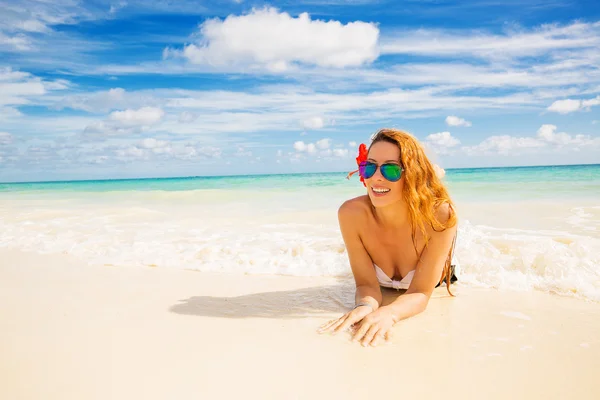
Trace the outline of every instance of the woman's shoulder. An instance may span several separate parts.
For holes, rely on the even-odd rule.
[[[452,206],[447,202],[443,202],[433,210],[438,221],[438,222],[443,224],[447,223],[450,218],[454,212],[454,210]]]
[[[457,217],[456,212],[452,204],[447,202],[443,202],[437,206],[434,210],[434,216],[436,225],[430,224],[426,227],[428,235],[434,236],[442,234],[449,228],[455,227],[457,223]]]
[[[345,201],[338,209],[338,214],[340,218],[346,217],[350,217],[355,218],[368,215],[367,213],[371,210],[371,204],[368,195],[363,195]]]

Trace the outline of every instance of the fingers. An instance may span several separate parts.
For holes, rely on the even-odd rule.
[[[347,314],[346,314],[341,317],[337,319],[332,320],[322,325],[317,331],[319,333],[324,333],[336,327],[340,324],[347,318]]]
[[[379,329],[375,335],[374,335],[373,339],[370,344],[374,347],[378,345],[381,341],[385,340],[385,333],[383,329]]]
[[[385,337],[386,342],[391,342],[393,339],[393,333],[392,329],[390,329],[386,332]]]
[[[368,318],[364,319],[363,320],[360,326],[354,335],[352,339],[352,341],[361,341],[361,340],[367,332],[368,330],[371,326],[372,325]]]
[[[347,313],[338,319],[330,321],[320,327],[317,331],[319,333],[331,332],[333,334],[346,330],[350,327],[363,319],[369,312],[359,308],[351,311]]]
[[[335,320],[331,320],[321,325],[317,330],[319,332],[321,332],[328,328],[331,325],[337,321],[337,319],[333,319]]]
[[[375,335],[380,329],[380,327],[376,324],[372,325],[371,326],[366,333],[362,341],[362,346],[366,346],[370,345]]]
[[[319,333],[331,332],[333,334],[343,331],[351,327],[355,328],[352,340],[354,342],[361,342],[362,346],[370,346],[374,347],[383,342],[391,342],[393,338],[393,331],[389,328],[383,328],[379,323],[370,321],[369,319],[365,319],[360,315],[354,315],[350,312],[339,318],[329,321],[321,326],[317,331]],[[361,324],[356,323],[362,320]]]
[[[358,322],[363,319],[363,315],[356,312],[357,311],[353,311],[348,314],[348,318],[344,321],[344,323],[337,328],[334,332],[335,333],[342,331],[342,332],[346,330]]]
[[[367,345],[375,346],[385,340],[387,342],[391,341],[392,337],[391,329],[383,327],[380,323],[376,322],[372,322],[368,319],[364,319],[361,325],[354,335],[352,341],[356,341],[360,342],[364,346],[369,346]]]

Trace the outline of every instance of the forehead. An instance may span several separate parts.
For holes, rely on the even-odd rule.
[[[393,160],[400,161],[400,150],[397,145],[388,142],[380,141],[382,142],[377,142],[372,145],[369,151],[368,157],[377,161],[384,161]]]

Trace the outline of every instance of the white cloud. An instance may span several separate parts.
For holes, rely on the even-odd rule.
[[[557,87],[568,85],[579,85],[598,81],[598,77],[592,72],[584,68],[572,67],[548,71],[529,65],[494,63],[487,65],[470,65],[464,60],[459,60],[455,62],[436,61],[426,63],[403,64],[388,71],[370,71],[370,79],[383,85],[408,83],[415,85],[438,85],[442,87],[452,85],[454,90],[465,88],[471,89],[477,87],[486,88],[493,87],[524,88]],[[361,75],[368,75],[364,71]]]
[[[235,152],[234,157],[251,157],[253,156],[253,152],[247,149],[243,146],[238,146],[236,153]]]
[[[199,154],[198,153],[197,149],[192,146],[188,145],[182,147],[177,149],[173,152],[177,158],[182,159],[190,159],[195,157]]]
[[[406,63],[394,65],[387,68],[355,68],[350,71],[324,67],[297,68],[289,76],[307,86],[319,88],[346,88],[350,90],[364,88],[383,88],[406,87],[406,85],[434,85],[457,91],[461,89],[504,87],[512,89],[519,88],[562,88],[569,85],[578,85],[574,89],[577,95],[586,89],[582,85],[592,84],[600,81],[596,70],[590,69],[588,65],[597,65],[600,60],[600,55],[577,53],[569,56],[578,59],[578,63],[569,63],[556,60],[569,54],[555,55],[550,59],[544,59],[535,64],[529,63],[510,63],[468,64],[469,60],[459,59],[455,61],[441,60],[434,60],[424,63]],[[182,65],[178,63],[168,62],[137,65],[111,65],[91,66],[85,71],[78,71],[96,75],[117,74],[121,75],[134,74],[176,74],[230,72],[249,74],[263,74],[269,71],[253,69],[250,64],[215,69],[204,65]],[[457,96],[457,102],[464,98],[464,92]]]
[[[452,136],[450,132],[445,131],[437,133],[428,135],[425,140],[430,143],[438,146],[449,147],[454,147],[460,144],[460,140]]]
[[[325,138],[316,142],[316,147],[319,149],[327,149],[329,148],[331,144],[331,140],[327,138]]]
[[[175,143],[163,140],[158,140],[154,138],[147,138],[140,141],[136,144],[132,144],[108,147],[102,151],[107,151],[116,157],[116,161],[127,162],[137,160],[153,161],[154,160],[186,160],[195,159],[218,158],[221,156],[221,149],[213,146],[202,145],[198,143]]]
[[[288,70],[296,64],[314,65],[337,68],[362,65],[374,61],[378,56],[378,43],[379,30],[375,24],[358,21],[345,24],[335,21],[312,20],[308,13],[302,13],[296,18],[285,12],[280,12],[274,8],[254,9],[247,15],[230,15],[225,19],[209,19],[200,25],[200,38],[196,44],[187,45],[182,51],[166,49],[162,56],[181,55],[194,64],[204,64],[220,67],[235,65],[261,66],[276,72]]]
[[[114,122],[110,121],[95,121],[86,126],[83,131],[84,136],[92,137],[102,135],[114,135],[127,136],[139,133],[143,131],[142,126],[132,126],[126,127]]]
[[[576,100],[567,99],[563,100],[559,100],[552,103],[547,110],[559,113],[564,114],[579,110],[581,106],[581,100]]]
[[[299,122],[311,115],[334,115],[339,129],[386,119],[425,116],[439,116],[439,113],[459,108],[471,111],[478,109],[496,110],[530,108],[544,103],[527,96],[511,95],[496,97],[462,96],[458,102],[456,97],[442,90],[432,88],[339,93],[315,92],[300,86],[267,85],[250,91],[200,90],[163,89],[128,91],[118,88],[100,92],[82,93],[71,96],[58,96],[46,90],[44,95],[13,96],[15,100],[7,101],[12,104],[2,109],[5,93],[0,92],[0,119],[9,112],[18,115],[13,105],[16,101],[45,106],[52,108],[71,107],[92,112],[109,112],[116,106],[120,113],[130,109],[131,123],[135,121],[133,112],[146,107],[159,109],[165,112],[158,125],[143,127],[125,124],[113,119],[118,115],[124,117],[128,114],[113,114],[113,118],[99,122],[97,118],[85,117],[86,123],[80,127],[83,117],[66,117],[63,112],[60,117],[29,115],[26,126],[16,118],[13,125],[1,124],[0,129],[13,133],[20,129],[33,133],[43,131],[49,134],[66,134],[80,132],[87,126],[86,133],[101,133],[120,136],[158,131],[179,134],[208,136],[223,133],[238,133],[280,131],[297,131]],[[23,76],[30,76],[14,71],[0,74],[0,86]],[[192,116],[200,116],[195,120],[191,122]],[[357,148],[353,145],[351,153]],[[60,125],[53,123],[60,120]]]
[[[146,138],[142,140],[140,144],[142,148],[151,149],[159,149],[168,146],[168,142],[163,140],[158,140],[154,138]]]
[[[21,0],[17,1],[3,3],[3,11],[0,15],[0,28],[9,31],[15,31],[44,32],[48,30],[48,25],[75,23],[78,15],[84,16],[85,11],[81,6],[78,1],[71,1],[51,2],[35,0]]]
[[[136,0],[122,1],[43,0],[1,0],[0,5],[0,52],[7,51],[20,53],[15,65],[26,65],[43,66],[50,70],[66,71],[75,66],[87,75],[91,66],[97,64],[97,58],[89,56],[98,48],[106,49],[110,46],[111,50],[117,47],[119,42],[135,38],[128,37],[118,41],[102,42],[98,35],[85,35],[85,28],[73,30],[53,29],[58,25],[74,25],[86,21],[95,21],[115,18],[115,13],[128,4],[128,14],[156,15],[177,13],[183,15],[193,16],[205,15],[214,10],[209,10],[195,0],[161,1]]]
[[[58,80],[44,82],[44,87],[45,85],[46,90],[61,90],[68,89],[71,85],[69,81],[62,79],[56,79]]]
[[[563,132],[556,132],[557,128],[555,125],[548,124],[544,124],[538,129],[537,134],[537,138],[546,143],[555,145],[560,147],[569,145],[573,145],[578,146],[592,143],[592,138],[587,135],[583,135],[579,134],[574,136]]]
[[[0,117],[7,119],[19,117],[23,115],[19,110],[13,107],[1,107],[0,105]]]
[[[136,146],[130,146],[125,148],[116,151],[116,155],[119,157],[126,158],[141,159],[148,158],[148,153],[142,149]]]
[[[20,22],[17,26],[22,30],[28,32],[32,32],[39,33],[48,32],[49,30],[48,26],[44,23],[38,20],[34,19],[31,19]]]
[[[306,149],[306,144],[302,141],[296,141],[293,145],[294,149],[299,152],[304,152]]]
[[[267,41],[256,41],[245,47],[236,47],[229,39],[244,39],[241,34],[224,32],[225,26],[246,28],[260,12],[267,14],[269,9],[251,11],[248,15],[233,15],[224,20],[211,20],[221,27],[215,37],[225,43],[226,53],[243,54],[242,60],[233,66],[231,61],[225,66],[206,63],[194,65],[173,60],[139,63],[131,65],[107,64],[98,66],[75,57],[46,57],[45,64],[85,74],[128,74],[147,73],[172,74],[238,72],[243,74],[266,73],[265,67],[275,69],[293,68],[293,73],[285,76],[322,89],[326,87],[346,87],[350,90],[377,87],[391,88],[412,85],[454,86],[453,90],[482,87],[535,88],[562,88],[576,91],[562,96],[581,96],[589,86],[600,81],[596,66],[600,64],[600,54],[597,50],[600,39],[600,23],[577,23],[564,26],[546,25],[496,34],[467,30],[431,30],[415,29],[398,32],[386,26],[383,48],[391,44],[405,44],[401,52],[419,55],[424,52],[437,58],[417,63],[410,61],[373,68],[359,68],[349,71],[297,61],[286,61],[277,48],[269,45],[270,41],[279,40],[280,36],[274,35]],[[219,40],[213,42],[199,31],[197,42],[192,45],[205,52],[219,55]],[[189,2],[156,2],[143,4],[150,8],[162,8],[168,3],[169,7],[178,8],[180,4]],[[261,60],[253,61],[255,52],[265,51],[278,61]],[[528,92],[517,94],[530,102],[539,101],[539,97]],[[459,105],[471,96],[462,91],[460,95],[453,96]],[[530,60],[513,60],[509,58],[531,55],[543,55]],[[470,56],[491,58],[489,64],[482,64],[480,60],[473,61]],[[174,54],[183,55],[184,50],[166,50],[166,55]],[[496,62],[495,57],[509,57],[507,62]],[[485,97],[506,97],[488,92]],[[79,62],[64,63],[63,59],[73,59]],[[286,15],[274,10],[274,16]],[[300,18],[287,16],[294,21]],[[547,107],[548,97],[542,106]],[[268,30],[265,26],[257,32]],[[336,21],[328,21],[345,27]],[[306,37],[300,34],[297,40]]]
[[[527,149],[543,147],[546,145],[535,138],[529,137],[515,137],[508,135],[496,136],[488,137],[478,145],[463,147],[463,149],[467,154],[472,155],[491,154],[496,153],[504,155],[509,154],[511,150]]]
[[[600,29],[600,23],[581,23],[577,22],[566,26],[552,25],[546,25],[529,30],[510,31],[504,34],[489,34],[478,31],[460,31],[429,30],[425,29],[411,31],[397,32],[392,36],[382,38],[381,53],[386,54],[405,54],[439,56],[463,57],[468,56],[492,59],[511,57],[530,57],[555,50],[576,49],[597,49],[600,44],[598,33]]]
[[[83,118],[62,116],[60,125],[54,123],[58,118],[32,115],[27,117],[27,126],[21,121],[12,125],[2,124],[0,129],[13,133],[18,132],[17,128],[34,132],[45,132],[50,135],[81,132],[87,126],[86,133],[98,133],[126,137],[144,132],[145,136],[156,133],[160,135],[165,133],[212,136],[221,133],[238,133],[298,130],[298,122],[312,115],[333,115],[341,128],[371,122],[375,119],[408,118],[421,115],[438,117],[441,109],[445,116],[458,108],[467,110],[480,109],[496,110],[506,108],[521,108],[544,104],[524,95],[509,95],[497,97],[461,96],[458,102],[456,97],[440,89],[430,88],[411,90],[393,90],[340,93],[315,92],[305,87],[288,85],[267,85],[246,92],[236,91],[214,90],[207,91],[162,89],[130,91],[115,87],[109,91],[78,94],[82,108],[94,111],[94,106],[110,107],[111,100],[115,100],[119,110],[136,110],[150,105],[166,112],[159,124],[148,128],[120,123],[109,119],[101,122],[94,118],[86,117],[87,123],[78,127]],[[50,106],[65,99],[47,92],[43,96],[27,96],[23,101],[36,101],[40,104]],[[16,71],[6,71],[0,78],[0,84],[29,77],[29,74]],[[177,118],[184,112],[203,116],[192,123],[180,123]],[[71,102],[76,103],[76,97],[69,97]],[[349,151],[355,153],[356,145]],[[0,100],[4,94],[0,91]]]
[[[212,146],[197,146],[197,151],[201,156],[209,158],[220,158],[222,154],[222,150],[220,148]]]
[[[13,68],[7,67],[3,67],[5,68],[0,68],[0,82],[7,81],[18,81],[26,79],[31,77],[31,74],[24,72],[11,69]]]
[[[424,143],[428,147],[440,154],[445,154],[449,152],[449,149],[456,147],[460,144],[460,140],[452,136],[449,131],[442,132],[431,134],[426,137]]]
[[[47,81],[26,72],[16,71],[9,67],[0,68],[0,111],[7,110],[1,114],[10,114],[14,116],[21,115],[15,107],[24,105],[37,103],[41,97],[55,91],[66,89],[69,85],[68,81],[63,80],[51,81]]]
[[[522,108],[537,103],[532,97],[510,95],[499,97],[462,96],[459,100],[450,94],[430,88],[411,90],[385,90],[381,91],[336,93],[314,92],[302,87],[287,87],[282,89],[267,87],[252,92],[220,91],[155,91],[151,93],[139,93],[137,97],[151,99],[151,95],[164,97],[155,101],[165,109],[179,111],[184,110],[203,115],[202,121],[194,124],[196,130],[223,132],[234,130],[229,127],[235,127],[235,131],[244,132],[273,129],[297,130],[297,121],[303,121],[306,114],[324,113],[335,116],[337,126],[355,125],[375,119],[396,118],[409,118],[425,113],[435,115],[444,110],[462,108],[471,110],[482,109]],[[184,127],[168,126],[177,132]]]
[[[13,138],[11,134],[4,132],[0,132],[0,145],[7,145],[12,143],[13,142]]]
[[[112,111],[104,121],[94,121],[86,126],[82,134],[91,137],[98,135],[118,135],[123,136],[132,135],[149,130],[151,126],[158,124],[166,113],[162,109],[155,107],[143,107],[137,110],[129,109],[121,111]],[[153,143],[151,141],[146,143]]]
[[[163,117],[165,113],[162,109],[154,107],[143,107],[137,110],[128,109],[123,111],[114,111],[109,115],[108,120],[117,122],[125,126],[149,126],[158,123]]]
[[[306,129],[319,129],[323,128],[325,123],[324,122],[323,118],[319,117],[310,117],[312,118],[305,119],[302,123],[303,128]]]
[[[103,121],[96,121],[88,124],[83,131],[84,136],[93,137],[99,135],[116,135],[125,136],[137,134],[141,132],[149,130],[151,126],[158,124],[165,114],[162,109],[154,107],[143,107],[137,110],[129,109],[121,111],[114,111]]]
[[[0,105],[20,105],[27,104],[30,97],[44,95],[46,91],[44,84],[39,78],[33,78],[30,74],[24,75],[16,74],[9,68],[0,69]]]
[[[333,151],[333,155],[337,157],[345,157],[349,155],[348,149],[334,149]]]
[[[113,18],[115,12],[129,5],[133,12],[139,12],[145,14],[158,11],[181,12],[189,15],[203,10],[196,0],[181,0],[174,2],[135,0],[125,1],[104,1],[98,2],[75,0],[61,0],[57,1],[41,0],[14,0],[2,2],[2,13],[0,13],[0,30],[9,31],[21,31],[39,33],[52,32],[52,25],[72,25],[84,21],[89,21]]]
[[[197,114],[185,111],[179,115],[179,122],[184,123],[190,123],[195,121],[198,117],[198,115]]]
[[[93,156],[87,159],[87,163],[92,164],[103,164],[110,159],[109,158],[109,157],[105,155],[101,155],[97,156]]]
[[[55,103],[54,107],[59,109],[66,108],[78,109],[90,112],[108,111],[113,109],[124,108],[129,104],[136,102],[131,96],[127,96],[127,92],[122,88],[112,88],[106,91],[101,91],[83,94],[71,95],[64,96]]]
[[[445,120],[446,124],[450,126],[461,126],[468,127],[472,126],[471,122],[465,120],[465,119],[457,117],[458,116],[447,116]]]
[[[211,146],[201,146],[197,144],[180,144],[176,145],[171,142],[168,146],[164,147],[162,151],[157,152],[155,148],[153,151],[156,154],[165,154],[172,158],[183,160],[186,160],[200,158],[218,158],[222,155],[221,149]]]
[[[353,141],[350,141],[348,145],[353,148],[357,147],[357,142]]]
[[[497,154],[507,155],[513,153],[519,153],[520,150],[532,150],[551,146],[554,148],[570,148],[577,149],[583,146],[587,146],[591,147],[600,146],[600,137],[594,138],[588,135],[573,135],[562,132],[556,132],[557,126],[549,124],[544,124],[538,130],[535,137],[518,137],[507,135],[493,136],[486,139],[476,146],[467,146],[462,148],[468,155]]]
[[[600,105],[600,95],[595,98],[584,100],[569,99],[554,101],[548,108],[549,111],[556,112],[562,114],[567,114],[575,111],[582,110],[589,110],[589,108],[593,106]]]
[[[109,11],[110,14],[114,14],[117,12],[121,9],[127,6],[127,3],[125,2],[120,2],[116,4],[111,4]]]
[[[30,39],[23,35],[8,36],[4,34],[0,30],[0,50],[4,49],[5,50],[27,51],[32,50],[32,44]]]
[[[315,153],[317,149],[317,148],[314,143],[305,143],[302,141],[296,141],[293,146],[296,151],[299,152]]]

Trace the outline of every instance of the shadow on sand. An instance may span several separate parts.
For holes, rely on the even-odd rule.
[[[354,304],[355,289],[353,280],[345,280],[333,285],[303,288],[294,290],[257,293],[232,297],[198,296],[191,297],[171,306],[169,310],[177,314],[229,318],[275,318],[279,319],[294,318],[304,318],[335,313],[344,313],[351,309]],[[383,289],[383,305],[388,304],[396,299],[403,291]]]

